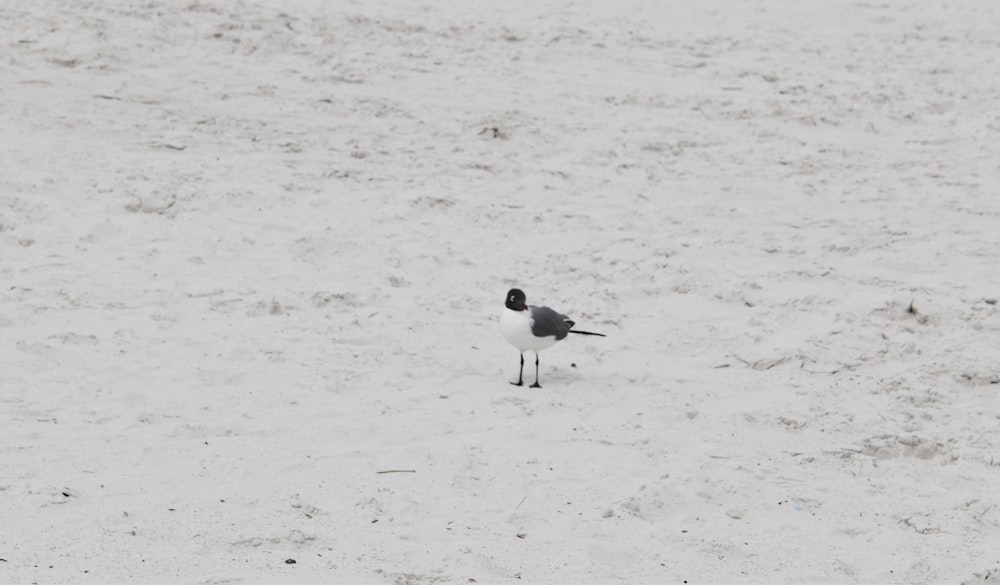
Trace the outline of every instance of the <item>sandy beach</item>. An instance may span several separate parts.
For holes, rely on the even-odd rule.
[[[793,1],[451,2],[17,0],[0,5],[0,414],[0,583],[9,584],[778,584],[973,584],[1000,580],[1000,36],[1000,5],[992,0]],[[607,338],[573,336],[541,354],[542,389],[515,386],[519,354],[498,332],[505,292],[513,286]]]

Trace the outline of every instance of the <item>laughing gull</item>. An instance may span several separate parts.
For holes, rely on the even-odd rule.
[[[510,384],[523,386],[524,351],[535,351],[536,378],[532,388],[541,388],[538,379],[539,362],[538,352],[551,346],[563,339],[570,333],[586,335],[604,336],[603,334],[584,331],[572,330],[575,323],[566,316],[546,306],[530,306],[526,304],[526,296],[522,290],[514,288],[507,293],[505,308],[500,320],[500,328],[504,338],[521,352],[519,380]]]

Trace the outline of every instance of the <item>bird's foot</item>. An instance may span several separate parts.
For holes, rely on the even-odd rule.
[[[540,384],[537,382],[536,382],[529,387],[531,388],[542,388]]]
[[[518,386],[523,386],[523,382],[522,381],[518,381],[516,382],[510,382],[511,385]]]

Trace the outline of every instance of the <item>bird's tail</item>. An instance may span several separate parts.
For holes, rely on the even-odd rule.
[[[574,330],[570,330],[570,333],[585,335],[600,336],[604,337],[605,335],[604,334],[586,331]]]

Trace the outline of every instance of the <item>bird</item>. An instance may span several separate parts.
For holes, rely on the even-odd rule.
[[[538,352],[548,348],[567,337],[569,333],[605,337],[604,334],[572,329],[576,323],[568,317],[547,306],[526,305],[526,294],[518,288],[513,288],[508,291],[505,301],[505,307],[500,319],[500,329],[504,338],[520,351],[520,370],[517,382],[510,382],[516,386],[523,386],[524,351],[535,351],[536,376],[531,388],[541,388],[539,381],[539,363]]]

